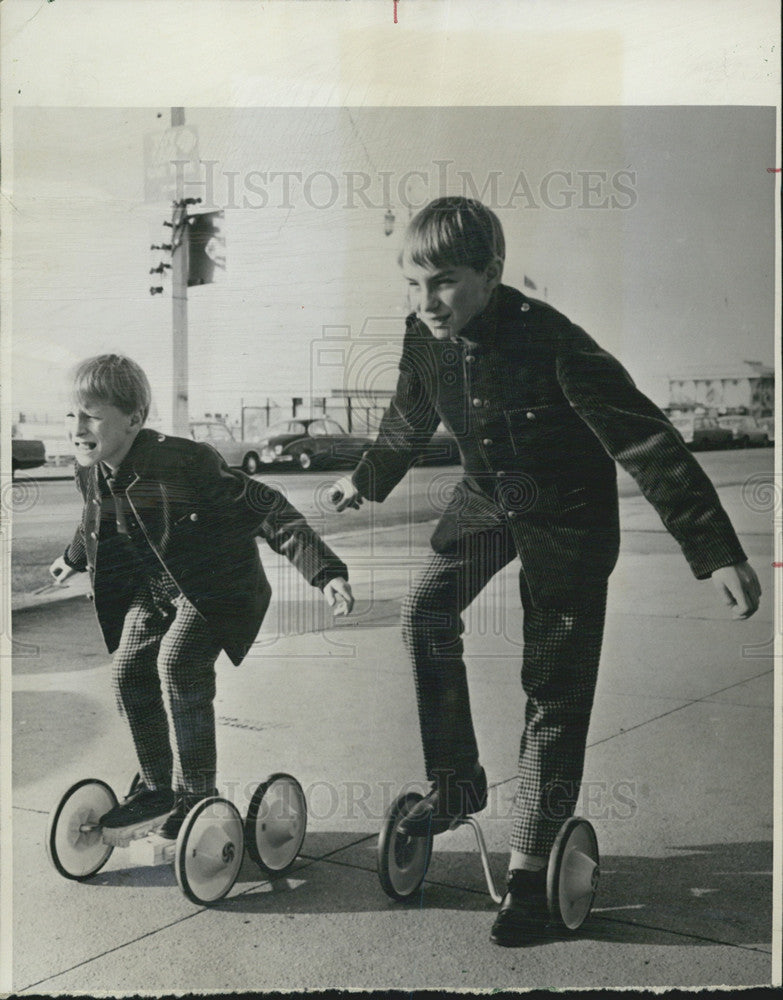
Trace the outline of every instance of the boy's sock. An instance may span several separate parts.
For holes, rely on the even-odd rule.
[[[512,850],[509,863],[509,872],[519,869],[530,871],[539,871],[547,866],[548,858],[524,853],[516,850]]]

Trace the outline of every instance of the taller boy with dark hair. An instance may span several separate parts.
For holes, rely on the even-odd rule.
[[[131,830],[138,834],[159,827],[161,835],[174,839],[187,812],[200,798],[213,793],[216,779],[215,662],[222,649],[237,666],[254,643],[272,593],[260,560],[255,536],[262,536],[276,552],[284,554],[311,585],[321,588],[329,604],[348,614],[354,605],[345,566],[279,491],[228,467],[212,446],[161,434],[144,427],[152,398],[145,372],[128,357],[105,355],[84,360],[74,374],[69,433],[76,454],[76,482],[84,500],[83,517],[67,550],[49,569],[60,583],[78,570],[90,573],[96,613],[109,652],[113,652],[113,680],[118,706],[127,720],[137,753],[142,783],[135,792],[101,819],[105,839],[119,843]]]
[[[506,249],[498,217],[480,203],[457,196],[432,201],[409,224],[399,262],[419,305],[407,319],[397,387],[374,444],[351,475],[335,483],[339,509],[385,498],[420,454],[441,420],[459,443],[464,474],[431,539],[433,555],[403,604],[402,634],[413,663],[426,770],[433,787],[404,822],[408,833],[443,832],[453,819],[485,808],[488,786],[474,737],[461,636],[461,614],[494,575],[518,555],[521,562],[519,581],[524,617],[522,683],[527,698],[515,798],[508,888],[490,934],[497,944],[515,945],[541,932],[546,922],[546,862],[561,823],[574,809],[581,780],[604,625],[607,583],[620,549],[615,460],[631,474],[679,544],[697,579],[711,578],[738,618],[747,618],[757,610],[761,588],[713,487],[666,416],[640,392],[619,362],[557,310],[500,283]]]

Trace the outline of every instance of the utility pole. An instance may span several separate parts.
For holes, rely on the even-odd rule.
[[[172,433],[178,436],[189,437],[187,292],[189,263],[189,230],[184,194],[184,184],[183,171],[178,170],[172,225],[172,298],[173,306],[172,325],[173,347],[172,391]],[[171,126],[174,128],[185,124],[184,108],[171,107]]]

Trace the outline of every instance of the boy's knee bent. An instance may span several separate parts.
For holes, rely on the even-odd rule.
[[[414,589],[406,595],[402,602],[401,609],[401,621],[403,629],[413,632],[426,631],[427,633],[438,632],[459,634],[462,629],[461,618],[458,609],[449,607],[438,600],[438,595],[423,589],[418,591]]]

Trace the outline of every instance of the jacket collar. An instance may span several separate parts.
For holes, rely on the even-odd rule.
[[[456,339],[469,342],[480,349],[502,343],[508,338],[513,338],[518,341],[524,330],[525,317],[532,314],[536,301],[529,298],[511,286],[500,284],[493,292],[487,307],[477,316],[470,321]],[[407,318],[407,324],[415,326],[431,341],[436,341],[422,320],[418,320],[416,313],[411,313]]]
[[[497,343],[502,344],[511,341],[519,343],[520,339],[527,339],[530,335],[527,328],[529,321],[536,315],[537,307],[541,304],[536,300],[530,298],[511,286],[500,285],[499,290],[498,317],[495,334]]]
[[[107,470],[102,470],[104,476],[112,478],[114,489],[126,489],[140,478],[147,464],[152,444],[157,438],[156,433],[148,428],[142,428],[136,436],[130,448],[112,477],[107,476]]]

